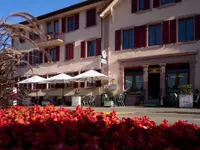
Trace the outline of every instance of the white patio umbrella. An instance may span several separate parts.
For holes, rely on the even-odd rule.
[[[87,82],[100,81],[104,81],[109,80],[109,77],[105,75],[94,70],[91,70],[87,71],[74,77],[73,76],[71,80],[77,82]]]
[[[59,83],[64,84],[65,83],[69,83],[72,77],[63,73],[60,74],[55,76],[54,76],[50,78],[44,80],[43,83],[55,83],[53,84]],[[64,89],[63,87],[62,95],[64,96]]]
[[[23,80],[17,83],[20,84],[33,84],[44,83],[42,82],[46,79],[39,76],[35,75],[36,76],[33,76],[30,78]],[[38,97],[38,92],[36,92],[36,97]]]
[[[109,80],[109,77],[105,75],[94,70],[91,70],[87,71],[74,77],[72,77],[72,81],[77,82],[91,82],[93,83],[95,81],[105,81]],[[92,90],[94,89],[93,87]]]

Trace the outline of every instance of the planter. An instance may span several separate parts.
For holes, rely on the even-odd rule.
[[[107,107],[113,107],[114,106],[114,102],[112,101],[104,101],[104,106]]]
[[[10,106],[16,106],[17,104],[17,100],[9,100],[8,102]]]
[[[79,106],[80,105],[81,107],[81,97],[79,96],[73,96],[72,99],[72,106],[75,107]]]
[[[179,99],[179,107],[182,108],[193,108],[193,96],[191,93],[190,95],[186,94],[180,94]]]

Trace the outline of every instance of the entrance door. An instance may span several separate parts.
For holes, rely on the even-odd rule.
[[[159,99],[160,95],[160,74],[158,73],[150,73],[148,79],[149,77],[148,84],[149,98],[150,99]]]

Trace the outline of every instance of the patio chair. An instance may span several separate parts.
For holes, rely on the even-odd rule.
[[[120,94],[119,94],[116,100],[118,106],[125,106],[125,102],[124,104],[126,94],[124,93]]]
[[[84,106],[88,106],[89,105],[88,96],[84,96],[81,98],[82,102],[83,107]]]
[[[97,97],[93,96],[89,96],[88,101],[89,105],[91,106],[95,106],[95,98]]]
[[[196,106],[198,109],[200,106],[200,97],[199,90],[197,89],[195,89],[193,101],[195,107]]]

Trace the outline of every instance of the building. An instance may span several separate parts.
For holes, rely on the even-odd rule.
[[[48,34],[55,33],[62,30],[62,34],[56,35],[51,46],[55,46],[55,49],[51,49],[48,44],[42,43],[40,45],[46,49],[50,49],[50,54],[56,62],[53,64],[43,63],[33,68],[35,73],[41,75],[48,75],[60,72],[64,72],[68,73],[73,72],[77,74],[89,69],[94,68],[101,71],[110,77],[116,79],[111,84],[117,84],[116,89],[113,93],[120,93],[127,89],[132,93],[127,96],[126,105],[135,105],[138,98],[137,94],[140,90],[144,95],[145,103],[156,103],[168,93],[177,91],[180,85],[188,84],[192,84],[194,88],[200,88],[200,81],[197,80],[200,75],[199,65],[198,61],[200,57],[199,53],[200,43],[200,11],[198,7],[200,3],[198,0],[122,0],[104,1],[96,0],[85,2],[38,17]],[[100,60],[101,51],[107,51],[108,56],[107,60],[107,64],[102,66]],[[96,94],[101,94],[102,88],[98,88]],[[29,74],[30,70],[23,70],[25,74]],[[90,53],[90,48],[96,50]],[[23,44],[24,49],[29,45]],[[68,26],[64,23],[66,19],[68,23]],[[88,24],[93,26],[86,28]],[[45,61],[45,57],[40,59]],[[83,88],[84,93],[87,88]],[[60,39],[57,37],[63,37]]]

